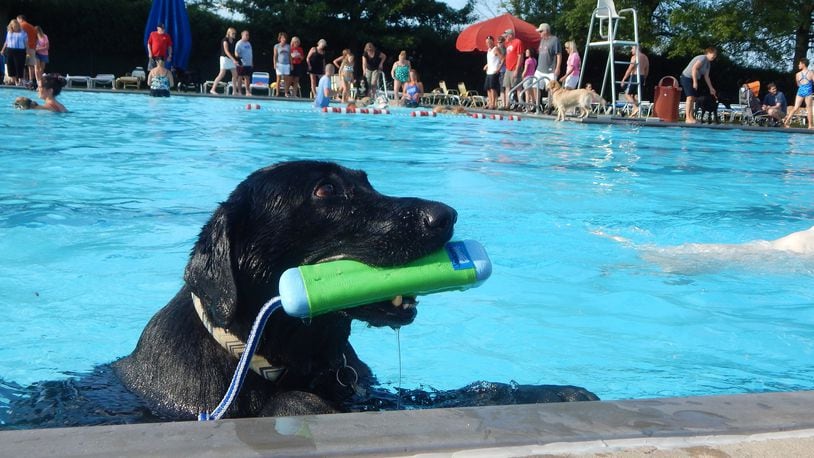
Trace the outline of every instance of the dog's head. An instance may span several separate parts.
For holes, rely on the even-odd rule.
[[[374,190],[364,172],[350,170],[332,163],[301,161],[283,163],[256,171],[243,181],[219,207],[201,232],[185,272],[185,281],[192,292],[200,298],[211,321],[217,326],[235,329],[248,328],[262,304],[278,294],[279,276],[288,268],[338,259],[351,259],[375,266],[401,265],[438,249],[451,238],[457,215],[454,209],[441,203],[414,198],[385,197]],[[328,320],[357,318],[376,326],[399,326],[411,323],[417,313],[408,298],[406,305],[396,307],[391,302],[372,304],[326,315]],[[317,317],[308,325],[317,326],[323,317]]]
[[[562,88],[560,84],[557,80],[553,79],[549,79],[547,83],[546,84],[546,88],[550,91],[556,91]]]

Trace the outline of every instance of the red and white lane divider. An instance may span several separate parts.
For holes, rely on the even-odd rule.
[[[500,120],[517,121],[521,121],[522,117],[515,115],[511,115],[493,114],[489,115],[482,113],[472,113],[471,116],[476,119],[485,119]]]
[[[390,114],[390,111],[386,109],[357,108],[329,107],[323,107],[321,112],[330,113],[335,113],[358,114],[369,114],[373,115],[384,114]]]

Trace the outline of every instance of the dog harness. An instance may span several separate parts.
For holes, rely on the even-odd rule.
[[[204,312],[203,305],[199,297],[192,293],[192,298],[195,310],[203,325],[216,341],[234,357],[240,359],[246,348],[246,343],[236,335],[224,328],[214,326]],[[282,375],[285,371],[285,367],[276,367],[269,362],[266,358],[260,355],[254,354],[251,358],[249,365],[254,372],[271,382],[276,382]]]

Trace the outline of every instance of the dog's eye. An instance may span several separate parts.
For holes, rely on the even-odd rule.
[[[334,196],[336,192],[334,185],[329,183],[324,183],[316,187],[314,195],[319,198],[324,198]]]

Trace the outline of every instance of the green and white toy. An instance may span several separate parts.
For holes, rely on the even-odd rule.
[[[391,300],[397,296],[417,296],[446,291],[463,290],[478,286],[490,276],[492,268],[491,263],[483,247],[474,240],[449,242],[440,250],[401,266],[391,267],[375,267],[351,260],[339,260],[287,269],[280,277],[279,292],[283,308],[289,315],[302,318],[312,317],[330,312],[381,301]]]

